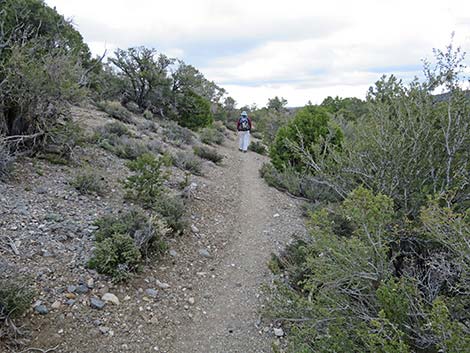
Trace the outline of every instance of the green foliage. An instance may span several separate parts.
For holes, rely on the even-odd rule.
[[[74,179],[70,181],[70,185],[74,188],[81,194],[102,194],[104,187],[102,179],[98,174],[90,170],[85,172],[78,174]]]
[[[90,54],[79,33],[61,16],[42,1],[34,0],[3,0],[0,15],[0,26],[2,30],[2,44],[0,48],[0,81],[2,85],[0,92],[0,134],[18,137],[13,141],[18,148],[41,150],[44,146],[44,142],[49,131],[55,128],[68,114],[67,103],[80,101],[85,92],[82,83],[86,77],[86,68],[91,65]]]
[[[330,96],[323,100],[323,102],[319,105],[325,109],[336,117],[341,117],[348,121],[355,121],[359,118],[368,113],[367,106],[366,102],[361,100],[357,98],[348,98],[332,97]]]
[[[106,238],[102,241],[96,244],[93,256],[90,260],[88,265],[100,273],[110,275],[117,282],[123,281],[129,278],[132,272],[135,272],[139,270],[141,266],[141,254],[130,235],[114,234],[113,236]]]
[[[291,322],[290,339],[291,351],[320,352],[349,351],[374,352],[413,352],[425,349],[458,352],[469,346],[468,331],[464,324],[468,302],[463,294],[469,290],[468,237],[470,233],[470,222],[468,214],[460,214],[439,206],[438,201],[432,201],[422,210],[420,222],[411,226],[399,226],[396,222],[396,214],[392,200],[385,195],[375,195],[367,189],[360,187],[352,192],[338,208],[319,209],[311,215],[310,229],[312,238],[294,243],[276,260],[276,265],[271,267],[286,274],[287,283],[278,283],[270,307],[270,315]]]
[[[135,103],[143,110],[162,102],[153,101],[153,96],[163,93],[168,89],[170,81],[167,76],[168,67],[173,64],[174,60],[169,58],[162,54],[157,55],[156,50],[143,47],[131,48],[127,50],[119,49],[115,51],[115,57],[108,60],[119,69],[123,78],[126,88],[125,90],[127,99]]]
[[[294,119],[278,130],[276,137],[271,147],[270,154],[273,165],[280,170],[286,166],[291,166],[300,171],[305,168],[301,155],[290,147],[290,143],[296,144],[301,146],[312,155],[314,160],[321,155],[328,154],[330,150],[340,147],[343,139],[343,135],[339,127],[330,122],[328,114],[324,109],[309,105],[299,111],[296,115]]]
[[[264,144],[258,141],[253,141],[255,142],[251,142],[249,146],[249,150],[253,151],[262,155],[265,155],[267,152],[267,150]]]
[[[163,239],[169,231],[168,225],[160,216],[153,216],[149,217],[142,212],[135,209],[121,215],[113,216],[106,216],[99,219],[94,223],[99,227],[95,234],[95,239],[97,243],[96,249],[92,258],[89,263],[90,267],[95,268],[98,272],[110,275],[116,281],[126,280],[132,273],[140,269],[142,258],[146,258],[150,255],[161,255],[166,249],[166,245]]]
[[[119,122],[111,122],[113,123],[108,123],[104,125],[102,129],[100,129],[103,135],[108,136],[106,135],[114,134],[120,137],[125,135],[130,136],[132,136],[132,134],[127,127],[123,124]]]
[[[36,293],[33,287],[32,280],[18,273],[7,268],[6,269],[1,266],[2,274],[0,281],[0,320],[3,321],[6,317],[17,318],[21,316],[30,309],[32,301]]]
[[[185,211],[185,207],[183,201],[180,197],[175,196],[171,196],[167,194],[162,194],[156,201],[153,206],[153,210],[163,217],[163,219],[174,234],[181,234],[186,226],[186,223],[183,218]]]
[[[135,160],[128,163],[127,165],[134,174],[128,177],[124,183],[124,186],[127,191],[126,197],[138,202],[145,207],[151,207],[162,193],[163,191],[163,184],[167,177],[162,171],[161,169],[165,162],[162,157],[157,158],[153,155],[148,153],[144,153]]]
[[[202,97],[191,91],[185,91],[183,95],[178,95],[176,108],[178,112],[177,121],[181,126],[195,130],[197,129],[206,127],[211,125],[213,121],[213,116],[211,112],[211,105],[209,101],[203,97]]]
[[[127,123],[131,123],[132,121],[132,116],[130,112],[118,102],[114,101],[108,101],[104,100],[106,101],[101,101],[97,103],[96,104],[99,109],[105,112],[111,116],[112,117],[120,121]]]
[[[146,109],[143,113],[143,117],[146,119],[150,119],[149,120],[153,118],[153,113],[151,111],[147,110]]]
[[[205,128],[201,131],[200,136],[200,138],[202,142],[210,145],[215,144],[221,145],[224,141],[225,137],[223,133],[216,129],[212,128]]]
[[[191,145],[194,141],[194,137],[195,137],[194,133],[190,130],[181,126],[174,122],[170,122],[164,126],[163,135],[165,140],[173,144],[178,147],[180,147],[183,145]]]
[[[180,169],[185,170],[195,175],[202,175],[202,164],[201,159],[196,156],[190,152],[177,152],[175,156],[173,156],[173,164]]]
[[[275,168],[271,163],[264,163],[260,171],[260,176],[265,179],[267,184],[281,191],[286,191],[295,196],[300,196],[312,201],[315,201],[319,199],[326,202],[331,202],[338,201],[338,197],[330,191],[328,187],[316,184],[314,177],[308,174],[297,172],[293,167],[287,167],[280,171]]]
[[[221,162],[224,158],[223,155],[219,154],[216,149],[209,148],[205,146],[195,146],[193,149],[194,153],[201,158],[209,160],[217,164]]]

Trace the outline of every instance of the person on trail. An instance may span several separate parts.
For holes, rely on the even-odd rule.
[[[246,112],[247,111],[243,111],[237,123],[237,129],[239,136],[239,150],[245,153],[246,153],[249,145],[250,139],[250,132],[252,128],[252,123]]]

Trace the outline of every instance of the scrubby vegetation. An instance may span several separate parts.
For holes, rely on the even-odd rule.
[[[248,148],[250,150],[254,152],[258,153],[262,155],[265,155],[267,152],[266,146],[262,143],[258,141],[255,141],[251,142]]]
[[[302,182],[308,179],[309,187],[308,199],[317,203],[309,215],[310,236],[293,243],[281,256],[273,258],[270,264],[271,270],[284,275],[272,291],[268,314],[289,328],[289,348],[291,352],[459,352],[468,350],[470,339],[467,293],[470,289],[468,280],[470,225],[469,210],[470,102],[460,83],[464,55],[450,46],[444,51],[436,50],[436,65],[425,64],[426,81],[415,80],[408,87],[394,77],[384,77],[371,88],[366,103],[328,98],[320,108],[308,107],[278,131],[271,152],[274,166],[266,165],[261,171],[268,184],[302,195]],[[444,99],[436,99],[432,94],[438,86],[446,91]],[[298,128],[294,122],[307,112],[311,113]]]
[[[77,175],[74,179],[70,181],[70,185],[74,188],[81,194],[101,194],[104,190],[104,185],[101,176],[95,172],[89,170]]]
[[[212,128],[206,128],[201,131],[200,136],[201,141],[204,143],[211,145],[215,144],[220,145],[224,142],[225,137],[223,133],[219,130],[215,128],[211,127]]]
[[[191,152],[178,152],[172,157],[173,163],[176,167],[189,172],[196,175],[202,175],[202,164],[201,159]]]
[[[157,158],[153,155],[148,153],[144,153],[135,160],[128,163],[127,165],[134,174],[128,177],[124,184],[124,186],[127,191],[126,197],[137,202],[143,206],[149,208],[154,204],[163,191],[163,183],[168,178],[168,174],[163,171],[161,167],[165,164],[165,160],[163,157]]]
[[[101,101],[97,103],[97,107],[108,114],[112,117],[120,121],[127,123],[131,123],[132,121],[132,116],[130,111],[124,107],[118,102],[114,101]]]
[[[118,282],[126,280],[135,272],[140,271],[142,264],[142,260],[151,255],[158,255],[164,252],[166,248],[164,238],[170,230],[164,220],[157,215],[149,217],[142,212],[137,210],[133,210],[120,216],[107,216],[97,220],[96,224],[99,228],[95,234],[95,239],[97,243],[93,256],[89,262],[89,266],[104,274],[110,275],[114,281]]]
[[[223,156],[216,151],[218,150],[204,146],[196,146],[193,148],[194,154],[202,158],[209,160],[215,163],[219,163],[223,160]]]
[[[0,270],[2,274],[0,278],[0,338],[8,338],[13,342],[20,334],[20,329],[14,324],[13,320],[17,319],[24,315],[30,308],[33,299],[36,294],[31,278],[21,274],[17,270],[6,265],[2,262],[0,262]]]

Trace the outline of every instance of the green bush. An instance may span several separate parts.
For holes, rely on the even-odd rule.
[[[287,249],[271,266],[274,270],[286,272],[287,283],[278,282],[268,313],[290,324],[290,348],[292,352],[345,351],[376,352],[412,352],[424,349],[435,352],[440,350],[458,352],[467,348],[470,341],[465,324],[467,298],[458,294],[468,291],[470,262],[464,256],[470,249],[465,239],[470,233],[470,222],[467,215],[455,213],[449,209],[440,207],[438,202],[431,202],[428,207],[422,210],[419,223],[403,226],[396,222],[393,202],[388,196],[376,195],[364,188],[358,188],[334,211],[325,208],[319,209],[311,216],[310,229],[311,237]]]
[[[71,182],[70,180],[70,185],[76,189],[80,194],[102,194],[104,187],[102,180],[103,180],[101,176],[96,173],[92,171],[87,171],[77,175]]]
[[[170,122],[164,126],[163,135],[166,141],[167,141],[178,147],[185,145],[191,145],[194,141],[194,133],[190,130],[184,127],[179,126],[176,122]]]
[[[2,275],[0,278],[0,322],[8,318],[17,318],[21,316],[30,309],[33,299],[36,294],[33,285],[32,280],[8,268],[4,268],[4,266],[0,264],[0,270],[2,270]]]
[[[108,123],[104,125],[102,129],[98,129],[104,136],[108,136],[112,134],[119,136],[119,137],[124,136],[132,136],[132,134],[129,129],[125,125],[120,122],[111,122],[113,123]]]
[[[174,234],[181,234],[186,226],[186,223],[183,218],[185,212],[185,208],[183,200],[179,197],[173,196],[166,194],[162,194],[156,201],[153,208],[156,212],[162,216],[166,223],[171,229]]]
[[[149,120],[153,118],[153,113],[151,111],[147,110],[146,109],[143,113],[143,117],[146,119],[150,119]]]
[[[96,246],[93,255],[88,264],[90,268],[97,270],[99,273],[106,274],[112,277],[114,281],[119,282],[128,279],[132,273],[140,270],[142,258],[141,254],[133,239],[128,235],[119,234],[117,233],[96,244]]]
[[[265,155],[267,152],[265,145],[258,141],[253,141],[255,142],[251,142],[248,148],[252,151],[262,155]]]
[[[129,111],[118,102],[114,101],[101,101],[97,103],[96,102],[97,107],[101,110],[105,112],[112,117],[120,121],[127,123],[131,123],[133,122],[132,115]]]
[[[220,154],[214,149],[203,146],[195,146],[193,149],[194,153],[201,158],[209,160],[217,164],[221,162],[222,161],[224,157]]]
[[[211,112],[211,102],[205,98],[200,96],[192,91],[189,90],[184,92],[177,97],[177,103],[176,108],[178,112],[177,121],[182,126],[193,130],[211,125],[213,121],[213,116]]]
[[[223,133],[213,128],[205,128],[201,131],[200,135],[200,139],[202,142],[210,145],[215,144],[221,145],[224,141],[225,138]]]
[[[343,135],[339,127],[334,124],[330,121],[328,113],[324,109],[311,105],[307,105],[296,114],[295,118],[291,120],[284,126],[279,129],[270,150],[270,156],[275,167],[280,170],[288,165],[299,171],[305,169],[301,154],[293,149],[290,144],[294,144],[301,146],[312,155],[314,159],[331,149],[341,146]]]
[[[77,123],[70,120],[57,122],[53,126],[50,126],[48,131],[44,136],[42,150],[39,156],[55,164],[67,164],[70,162],[74,148],[82,144],[85,140],[82,128]]]
[[[196,156],[190,152],[177,152],[175,156],[174,155],[172,159],[175,166],[183,170],[190,172],[195,175],[202,175],[202,166],[201,159]]]
[[[118,144],[112,149],[114,154],[119,157],[124,159],[135,160],[145,154],[149,154],[149,147],[147,144],[143,143],[136,139],[130,139],[126,137],[123,137],[118,140]]]
[[[149,254],[159,254],[164,246],[163,238],[169,231],[168,226],[161,217],[150,217],[138,210],[134,209],[121,215],[113,216],[105,216],[97,220],[94,224],[100,228],[95,233],[95,241],[100,242],[112,237],[116,234],[127,234],[132,238],[144,258]]]
[[[145,207],[151,207],[162,193],[163,191],[163,182],[169,177],[162,172],[162,167],[166,161],[161,157],[157,158],[153,155],[148,153],[144,153],[135,160],[128,163],[127,165],[134,174],[128,177],[124,183],[124,186],[127,191],[126,196],[128,198],[134,200]]]

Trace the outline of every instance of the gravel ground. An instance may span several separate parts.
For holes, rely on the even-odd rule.
[[[77,171],[72,167],[51,166],[44,162],[26,161],[20,165],[18,182],[0,185],[0,236],[14,240],[20,252],[19,257],[0,247],[0,259],[16,266],[33,277],[39,292],[38,300],[49,310],[46,315],[32,314],[25,324],[30,330],[30,347],[46,350],[54,347],[56,352],[202,352],[206,353],[253,352],[271,352],[271,346],[277,339],[269,322],[263,322],[259,312],[264,299],[260,286],[271,282],[272,278],[266,266],[272,252],[279,252],[291,238],[292,234],[305,232],[299,202],[267,186],[259,176],[258,170],[267,158],[253,153],[239,153],[233,136],[218,151],[226,156],[222,166],[205,163],[204,176],[191,178],[197,185],[193,200],[188,205],[189,226],[185,234],[170,241],[168,253],[159,261],[146,264],[144,271],[125,284],[115,285],[107,278],[87,269],[84,265],[92,250],[93,221],[99,216],[124,207],[118,179],[127,174],[122,161],[106,154],[90,156],[91,162],[99,165],[108,183],[108,193],[102,197],[80,196],[66,184]],[[113,293],[119,300],[119,305],[107,304],[101,311],[90,307],[91,298],[101,298],[104,293]],[[9,351],[0,345],[0,351]]]

